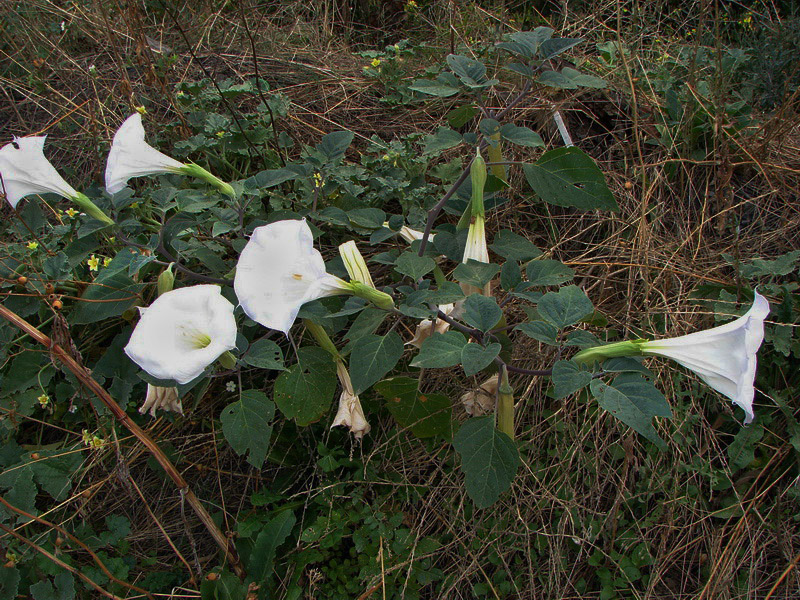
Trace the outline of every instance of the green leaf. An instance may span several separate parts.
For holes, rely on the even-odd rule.
[[[542,254],[542,251],[526,238],[509,230],[501,230],[495,236],[493,242],[490,247],[495,253],[508,259],[524,262],[536,258]]]
[[[394,418],[401,427],[409,428],[416,437],[425,438],[441,435],[448,437],[451,433],[451,420],[452,410],[450,402],[446,396],[439,394],[419,394],[419,383],[417,379],[406,377],[394,377],[375,384],[375,388],[386,401],[386,406]]]
[[[406,251],[399,256],[395,264],[395,270],[400,273],[409,277],[415,281],[420,279],[435,268],[436,264],[434,260],[427,256],[419,257],[416,252]]]
[[[403,353],[403,341],[395,331],[382,336],[371,334],[359,338],[354,344],[350,356],[350,371],[353,387],[356,394],[361,394],[391,370],[396,365]]]
[[[539,135],[528,128],[517,126],[511,123],[502,126],[500,129],[501,138],[506,140],[514,144],[526,147],[544,147],[545,143]]]
[[[274,187],[288,181],[293,180],[298,178],[298,174],[290,169],[284,168],[278,169],[270,169],[261,171],[255,175],[243,181],[243,185],[247,188],[254,189]]]
[[[305,426],[317,420],[329,409],[337,387],[336,367],[332,356],[321,347],[303,347],[298,350],[298,363],[279,375],[274,386],[274,400],[285,417],[295,419],[298,425]]]
[[[637,374],[625,373],[620,375],[609,385],[598,379],[593,380],[590,385],[591,392],[598,401],[599,405],[662,449],[666,449],[666,444],[657,434],[652,424],[653,417],[671,417],[671,410],[663,395],[656,387]]]
[[[451,54],[447,56],[447,62],[452,71],[456,74],[464,85],[471,88],[478,88],[485,87],[496,84],[498,80],[487,80],[486,73],[486,67],[480,62],[461,55]]]
[[[760,258],[754,259],[748,263],[741,266],[741,275],[745,278],[749,279],[764,276],[784,276],[790,274],[796,269],[798,260],[800,257],[800,250],[795,250],[781,256],[773,260],[762,259]],[[735,262],[732,258],[729,262]]]
[[[375,208],[360,208],[348,211],[347,215],[350,222],[353,226],[368,229],[378,229],[382,228],[387,216],[382,210]]]
[[[201,600],[241,600],[247,596],[248,590],[248,586],[243,582],[231,571],[223,569],[218,573],[218,578],[214,580],[210,580],[205,576],[200,586]]]
[[[455,331],[449,331],[443,334],[434,333],[422,343],[420,351],[409,365],[422,368],[444,368],[454,366],[461,362],[463,348],[467,345],[467,341],[463,334]]]
[[[493,328],[502,318],[503,314],[495,299],[478,294],[472,294],[464,301],[464,309],[463,320],[468,324],[482,332],[486,332]]]
[[[460,128],[476,116],[479,112],[477,108],[472,104],[468,104],[449,111],[446,117],[449,125],[453,128]]]
[[[256,390],[243,390],[239,401],[230,404],[221,412],[221,418],[223,434],[234,451],[241,456],[248,452],[248,462],[255,467],[260,469],[263,465],[268,452],[272,428],[271,422],[275,412],[275,404],[267,398],[265,394]]]
[[[8,568],[4,567],[0,569],[0,598],[4,598],[10,600],[18,597],[18,588],[21,577],[19,570],[15,567]]]
[[[547,60],[556,56],[584,41],[582,38],[554,38],[543,41],[539,47],[539,57],[543,60]]]
[[[498,356],[502,348],[501,344],[497,343],[492,343],[484,347],[477,343],[469,343],[462,348],[461,361],[466,376],[471,376],[485,368]]]
[[[420,79],[413,82],[413,84],[409,86],[410,89],[416,91],[429,95],[439,97],[449,97],[459,93],[459,89],[440,81]]]
[[[730,467],[734,471],[747,467],[755,460],[755,450],[758,443],[762,438],[764,434],[764,428],[759,422],[741,427],[730,444],[727,449],[727,453],[730,463]]]
[[[602,367],[603,371],[615,373],[630,372],[637,372],[651,379],[653,378],[652,372],[643,365],[640,358],[630,357],[614,357],[603,362]]]
[[[574,69],[568,67],[564,67],[561,72],[555,71],[547,71],[541,74],[537,79],[537,83],[561,89],[576,89],[580,87],[599,89],[607,87],[607,82],[601,78],[588,74],[582,73]]]
[[[576,147],[565,147],[546,152],[536,163],[522,165],[528,183],[541,199],[551,204],[588,211],[598,209],[609,210],[615,212],[619,210],[613,195],[607,186],[603,174],[591,158]]]
[[[251,344],[247,351],[241,358],[243,363],[259,368],[277,370],[285,370],[283,354],[281,348],[273,340],[262,339]]]
[[[497,120],[490,118],[483,118],[479,123],[479,130],[486,138],[490,138],[496,134],[500,133],[500,124]],[[486,141],[491,144],[497,144],[493,140],[487,139]]]
[[[557,345],[558,329],[550,323],[543,321],[532,321],[527,323],[523,323],[516,326],[515,329],[536,340],[549,345]]]
[[[468,263],[459,264],[453,272],[454,277],[460,282],[482,288],[497,275],[500,270],[500,266],[495,264],[485,263],[469,259]]]
[[[556,292],[549,292],[540,299],[537,308],[540,315],[556,327],[560,329],[576,323],[585,316],[593,312],[593,305],[583,290],[573,285],[562,287]]]
[[[573,279],[575,274],[574,270],[559,261],[551,259],[537,259],[529,262],[526,268],[526,273],[529,284],[528,287],[532,287],[557,285]]]
[[[101,282],[91,283],[81,297],[77,308],[73,314],[71,322],[75,324],[89,324],[108,318],[118,316],[136,304],[140,301],[139,293],[145,285],[136,283],[122,271]]]
[[[451,129],[444,127],[440,127],[435,134],[432,134],[425,137],[425,146],[423,152],[425,154],[437,154],[445,150],[456,146],[462,143],[463,139],[461,134]]]
[[[351,342],[353,342],[368,334],[372,334],[381,324],[389,313],[386,311],[373,307],[367,307],[360,312],[351,325],[345,337]]]
[[[296,520],[294,513],[290,510],[284,510],[270,520],[263,528],[256,539],[253,549],[250,554],[247,566],[248,575],[252,577],[257,584],[264,587],[269,581],[273,571],[277,550],[285,541],[290,534],[295,524]]]
[[[74,600],[76,593],[74,585],[74,578],[71,572],[62,572],[54,576],[55,588],[48,579],[42,580],[30,586],[30,592],[35,600]]]
[[[521,270],[519,264],[513,260],[508,260],[502,265],[500,276],[500,284],[503,289],[507,291],[513,290],[523,282]]]
[[[556,362],[553,368],[552,378],[554,386],[554,395],[556,399],[562,399],[582,389],[591,383],[593,376],[591,372],[584,370],[574,362],[561,360]]]
[[[327,134],[323,137],[321,141],[315,148],[324,155],[328,162],[334,162],[342,158],[352,142],[354,135],[352,131],[338,131]]]
[[[478,508],[485,508],[491,505],[509,488],[518,468],[519,458],[516,446],[508,436],[495,428],[493,416],[471,418],[461,427],[454,437],[453,444],[462,461],[461,468],[465,475],[467,493]]]

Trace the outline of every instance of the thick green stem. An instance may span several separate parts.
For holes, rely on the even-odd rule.
[[[609,358],[629,356],[638,356],[643,354],[641,345],[648,340],[638,339],[636,340],[630,340],[589,348],[581,351],[571,359],[575,362],[591,365],[596,362],[600,363]]]
[[[178,171],[184,174],[192,176],[202,180],[210,184],[224,194],[234,199],[236,195],[232,186],[228,183],[222,180],[200,166],[194,163],[187,163]]]
[[[99,208],[85,195],[79,192],[76,196],[72,197],[72,199],[75,203],[82,211],[93,218],[109,225],[113,225],[116,223]]]
[[[303,322],[305,327],[321,347],[331,354],[336,361],[341,361],[342,358],[335,345],[323,327],[308,319],[304,319]]]

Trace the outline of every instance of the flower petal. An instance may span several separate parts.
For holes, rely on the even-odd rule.
[[[7,144],[0,149],[0,173],[6,198],[13,208],[17,207],[18,202],[27,195],[35,194],[54,193],[66,198],[72,198],[78,195],[77,191],[68,184],[45,157],[43,151],[46,136],[29,136],[20,138],[14,138],[14,142]]]
[[[237,334],[233,305],[221,295],[221,289],[214,285],[198,285],[177,289],[163,294],[145,310],[141,311],[141,318],[124,350],[128,356],[150,375],[159,379],[172,379],[183,385],[197,377],[224,352],[234,348]]]
[[[313,235],[305,220],[283,220],[256,228],[241,254],[237,264],[234,286],[238,300],[244,311],[250,318],[266,327],[288,333],[302,305],[323,296],[341,293],[348,290],[347,284],[338,278],[327,273],[321,254],[313,246]]]
[[[764,334],[763,322],[770,310],[768,301],[756,291],[753,304],[746,314],[733,321],[714,328],[670,339],[641,343],[643,353],[668,357],[695,372],[704,382],[730,399],[746,412],[745,425],[753,420],[754,381],[757,364],[756,354],[763,340]]]
[[[145,141],[145,133],[139,113],[134,113],[122,124],[115,134],[107,160],[105,175],[106,190],[113,195],[124,188],[130,178],[161,173],[175,173],[184,168],[184,164],[162,153],[149,145]]]

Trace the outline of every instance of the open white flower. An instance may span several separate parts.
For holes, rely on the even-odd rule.
[[[574,360],[591,363],[615,356],[626,356],[639,354],[662,356],[673,360],[693,371],[708,385],[730,399],[744,410],[746,417],[744,423],[750,423],[753,419],[754,381],[757,364],[756,354],[764,338],[764,320],[770,311],[769,301],[755,291],[753,304],[746,314],[730,322],[714,328],[670,339],[650,341],[644,340],[633,340],[587,349],[575,356]]]
[[[167,292],[158,297],[148,308],[140,309],[142,315],[125,349],[126,354],[144,370],[154,378],[174,380],[180,384],[186,384],[202,374],[205,368],[222,355],[235,347],[237,332],[233,305],[221,295],[221,287],[214,285],[197,285]]]
[[[44,155],[43,148],[47,136],[30,136],[19,138],[15,137],[13,142],[5,145],[0,151],[0,176],[2,176],[2,187],[0,191],[4,192],[8,202],[15,208],[21,199],[29,195],[36,194],[53,193],[69,199],[76,203],[83,212],[96,219],[110,225],[114,222],[83,194],[77,191],[64,180]]]
[[[185,165],[155,149],[145,142],[145,132],[143,127],[140,113],[136,112],[126,119],[114,135],[105,170],[105,184],[108,192],[114,194],[123,189],[130,178],[163,173],[181,173]]]
[[[53,193],[69,199],[77,197],[79,193],[63,179],[44,155],[43,148],[47,136],[30,136],[21,138],[15,137],[13,142],[7,144],[0,149],[0,172],[3,188],[7,200],[14,209],[21,199],[28,195],[35,194]]]
[[[235,197],[235,193],[231,185],[223,181],[195,163],[182,163],[157,150],[145,142],[145,133],[142,123],[141,114],[137,112],[126,119],[117,131],[114,136],[107,160],[105,175],[106,188],[109,193],[115,194],[124,188],[130,178],[163,173],[181,174],[196,177],[212,185],[228,196]]]
[[[179,393],[177,387],[163,387],[147,384],[147,393],[145,401],[139,409],[139,413],[142,414],[149,411],[150,417],[156,417],[156,411],[159,409],[178,413],[183,415],[182,403],[179,397]]]
[[[319,251],[313,247],[313,235],[305,220],[283,220],[256,228],[240,256],[236,269],[234,287],[238,300],[244,311],[250,318],[266,327],[288,333],[302,305],[316,299],[331,295],[352,293],[351,286],[341,279],[326,272],[324,261]]]
[[[359,398],[354,392],[349,374],[346,367],[340,359],[337,363],[337,374],[343,389],[339,402],[338,409],[333,421],[330,427],[341,426],[347,426],[356,439],[362,439],[364,435],[368,434],[371,428],[365,417]]]

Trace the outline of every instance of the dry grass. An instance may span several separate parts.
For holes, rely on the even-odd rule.
[[[579,400],[553,401],[542,381],[519,377],[512,383],[519,392],[518,431],[524,465],[510,492],[491,511],[474,511],[451,460],[388,423],[376,423],[368,443],[350,449],[386,479],[361,483],[376,500],[374,510],[403,511],[415,534],[447,540],[433,557],[447,584],[430,598],[472,598],[472,586],[505,572],[515,584],[508,598],[594,599],[576,587],[604,567],[619,574],[616,556],[629,554],[642,542],[652,555],[648,582],[627,586],[624,597],[653,600],[763,598],[787,567],[791,571],[771,598],[791,599],[800,596],[800,574],[790,568],[800,551],[800,533],[796,526],[796,460],[786,439],[772,438],[772,454],[760,467],[739,474],[734,490],[742,510],[734,516],[720,516],[722,491],[712,489],[713,470],[730,473],[724,448],[734,432],[704,418],[710,402],[728,413],[727,403],[715,396],[697,397],[667,369],[659,371],[659,386],[675,404],[675,421],[661,425],[661,434],[673,440],[668,451],[649,455],[634,434]],[[237,3],[186,3],[176,16],[143,14],[140,3],[95,2],[65,6],[49,0],[26,0],[0,55],[0,118],[5,134],[51,133],[51,158],[60,169],[97,181],[109,136],[132,107],[147,102],[151,113],[170,118],[182,115],[172,91],[176,83],[203,77],[244,79],[258,73],[291,100],[290,117],[281,124],[295,140],[312,142],[333,129],[349,129],[363,142],[375,133],[384,139],[432,129],[442,116],[422,107],[397,109],[382,105],[344,33],[351,18],[336,2],[294,2],[283,8],[267,3],[247,8],[246,15],[258,49],[255,62]],[[701,282],[734,283],[734,272],[719,256],[772,257],[800,246],[800,139],[797,114],[790,111],[765,118],[741,137],[716,136],[720,162],[682,160],[678,179],[665,176],[665,155],[643,144],[655,128],[656,95],[630,91],[629,72],[640,58],[634,53],[609,76],[616,86],[606,91],[536,97],[514,114],[515,120],[554,136],[549,115],[554,106],[561,110],[574,137],[600,164],[622,209],[618,215],[580,214],[531,202],[520,176],[514,174],[512,200],[490,218],[489,228],[525,232],[540,248],[577,269],[578,282],[619,333],[641,325],[646,314],[663,316],[667,332],[681,334],[709,320],[686,297]],[[185,569],[188,583],[196,563],[207,569],[217,563],[215,549],[171,485],[147,461],[141,447],[122,438],[109,449],[89,456],[74,495],[56,511],[60,521],[100,521],[109,514],[125,514],[133,524],[131,556],[144,560],[155,548],[157,568]],[[181,456],[178,465],[199,496],[221,512],[225,531],[250,512],[249,494],[291,468],[296,474],[283,492],[289,501],[308,501],[333,483],[312,460],[305,466],[270,464],[256,472],[232,453],[213,426],[221,405],[205,397],[186,420],[152,422],[150,434]],[[431,45],[443,56],[452,42],[513,27],[506,12],[439,2],[429,24],[402,22],[404,27],[431,28]],[[617,2],[606,2],[588,14],[565,13],[553,24],[562,36],[583,36],[592,42],[613,39]],[[520,335],[514,357],[520,366],[543,369],[553,363],[552,351]],[[444,390],[454,398],[478,381],[461,381],[457,373],[438,373],[424,380],[426,390]],[[423,485],[428,492],[416,504],[400,504],[387,489]],[[623,17],[620,22],[639,37],[625,38],[630,47],[647,46],[647,32]],[[163,65],[162,43],[175,50],[177,61],[166,70]],[[42,34],[42,21],[68,28],[64,36]],[[311,434],[297,438],[313,457],[317,441]],[[377,581],[363,581],[364,591],[381,598]],[[509,321],[522,317],[521,307],[510,305]],[[407,569],[388,558],[386,569]],[[94,152],[72,153],[74,147],[93,148]],[[664,28],[681,26],[664,16]],[[169,597],[198,597],[188,590]],[[8,17],[13,10],[7,2],[0,15]]]

